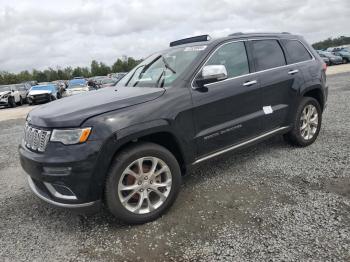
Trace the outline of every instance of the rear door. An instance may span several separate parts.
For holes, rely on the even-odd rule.
[[[303,81],[302,75],[299,71],[299,67],[295,64],[291,65],[287,65],[286,57],[280,42],[276,39],[260,39],[258,40],[251,40],[251,49],[253,53],[256,71],[259,83],[262,90],[262,108],[264,115],[262,122],[262,130],[266,132],[286,126],[289,124],[289,119],[291,110],[294,106],[297,95],[298,88]]]
[[[249,62],[244,41],[236,41],[223,44],[217,48],[204,65],[225,65],[228,75],[226,80],[211,83],[200,89],[192,88],[192,98],[194,106],[194,117],[196,128],[196,135],[195,140],[197,145],[198,155],[204,155],[228,146],[238,143],[259,133],[261,129],[261,108],[262,104],[260,91],[256,76],[250,74]],[[201,70],[197,75],[201,74]]]

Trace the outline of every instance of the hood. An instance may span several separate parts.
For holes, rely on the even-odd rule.
[[[29,91],[28,95],[30,96],[34,95],[45,94],[50,94],[53,92],[50,90],[32,90],[30,91]]]
[[[119,87],[118,89],[112,88],[102,89],[95,91],[91,91],[83,93],[77,96],[72,96],[57,100],[34,109],[28,115],[28,121],[33,125],[41,127],[78,127],[87,119],[97,115],[112,111],[153,100],[161,96],[166,91],[161,88],[123,87]]]
[[[0,92],[0,97],[2,97],[4,95],[12,93],[9,91],[2,91],[4,92]]]

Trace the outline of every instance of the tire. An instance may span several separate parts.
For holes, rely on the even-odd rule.
[[[181,173],[179,165],[175,157],[165,148],[159,145],[152,143],[145,142],[132,145],[121,151],[116,157],[110,167],[106,181],[105,192],[105,198],[108,209],[115,217],[128,224],[143,224],[154,220],[163,214],[174,202],[178,194],[181,184]],[[128,191],[119,189],[130,185],[138,188]],[[152,173],[151,170],[153,163],[159,163],[155,166],[157,171]],[[164,168],[165,171],[161,172],[158,176],[151,176]],[[167,184],[163,187],[155,187],[157,183]],[[139,163],[141,163],[143,173],[140,176]],[[133,170],[132,174],[139,173],[135,175],[129,175],[126,170]],[[158,193],[149,188],[157,188]],[[170,187],[168,189],[169,178],[171,178]],[[122,198],[129,200],[122,203]],[[159,181],[166,177],[166,181]],[[135,181],[129,182],[130,178]],[[140,202],[142,206],[138,209]],[[146,194],[148,198],[143,198]],[[161,199],[161,195],[166,198]],[[138,160],[144,158],[141,162]],[[148,170],[144,170],[145,166]],[[149,159],[155,159],[154,161]]]
[[[21,96],[20,97],[20,101],[18,103],[19,106],[23,105],[23,100]]]
[[[8,103],[11,108],[17,107],[16,106],[16,105],[14,97],[9,97],[8,99]]]
[[[284,135],[286,141],[295,146],[304,147],[311,145],[316,140],[320,130],[322,122],[322,111],[320,106],[317,100],[313,98],[309,97],[303,97],[299,104],[298,108],[297,108],[295,117],[292,124],[293,126],[292,130],[288,133]],[[315,114],[311,114],[308,120],[304,113],[310,112],[314,112],[309,109],[313,109],[316,114],[317,112],[317,120]],[[310,128],[309,130],[307,123],[310,122]],[[315,125],[317,122],[317,126]],[[304,129],[301,127],[305,127]]]
[[[343,58],[342,62],[344,63],[342,64],[347,64],[348,62],[349,61],[345,58]]]

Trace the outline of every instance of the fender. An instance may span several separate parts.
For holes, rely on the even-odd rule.
[[[99,192],[101,195],[104,187],[104,183],[109,168],[116,154],[122,147],[131,142],[148,135],[159,133],[168,133],[175,139],[176,143],[184,162],[186,166],[194,160],[190,158],[194,156],[193,147],[186,145],[176,136],[171,127],[168,120],[162,119],[154,120],[137,124],[121,129],[115,132],[107,139],[105,141],[101,147],[96,166],[94,172],[95,176],[93,177],[94,183],[99,185],[101,192]]]
[[[322,88],[322,86],[318,79],[314,79],[314,80],[308,82],[300,88],[299,93],[300,91],[300,97],[303,97],[306,93],[311,91],[313,90],[317,90],[321,95],[318,99],[320,103],[321,108],[324,109],[326,101],[327,101],[327,93],[326,89]]]

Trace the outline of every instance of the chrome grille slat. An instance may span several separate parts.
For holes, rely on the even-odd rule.
[[[34,151],[44,152],[46,148],[48,142],[50,138],[51,133],[50,131],[37,128],[31,126],[27,123],[25,124],[24,133],[24,143],[26,147]]]

